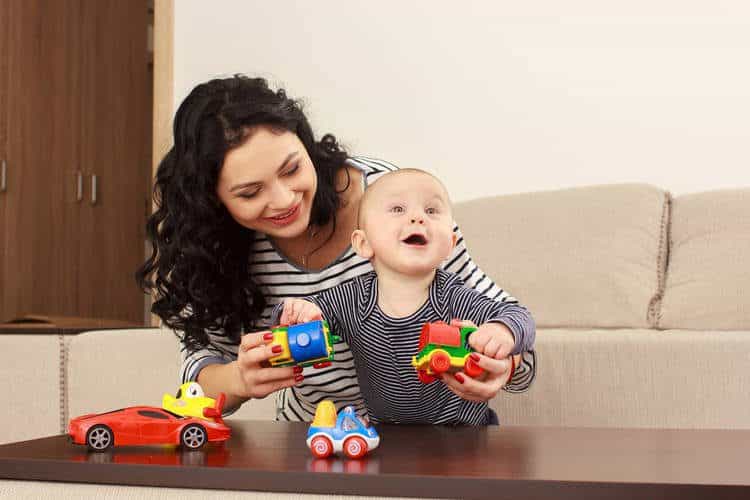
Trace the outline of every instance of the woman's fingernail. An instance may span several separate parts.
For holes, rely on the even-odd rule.
[[[293,369],[293,370],[295,374],[299,374],[303,372],[303,367],[299,366],[295,366]]]
[[[304,376],[300,374],[294,377],[295,382],[302,382],[300,381],[304,380]]]
[[[272,352],[277,354],[282,352],[283,349],[281,345],[274,345],[272,348]]]
[[[272,332],[268,332],[263,335],[263,339],[264,341],[268,341],[273,340],[273,334]]]
[[[481,358],[479,354],[475,352],[474,352],[470,354],[470,356],[473,361],[478,362]]]
[[[455,378],[458,382],[463,384],[464,382],[464,378],[462,374],[460,373],[456,373],[454,376]]]

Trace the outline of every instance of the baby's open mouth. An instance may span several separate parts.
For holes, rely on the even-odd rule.
[[[402,241],[407,244],[412,245],[427,245],[427,240],[424,235],[418,234],[412,234]]]

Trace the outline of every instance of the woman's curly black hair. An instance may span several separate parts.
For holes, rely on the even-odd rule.
[[[237,75],[230,78],[212,80],[196,87],[179,107],[174,120],[174,145],[160,163],[156,175],[153,195],[156,209],[147,221],[146,234],[152,245],[151,255],[136,272],[136,280],[144,292],[155,295],[152,310],[169,327],[182,334],[182,340],[190,350],[208,345],[207,331],[223,330],[225,335],[237,342],[243,332],[253,328],[267,303],[249,271],[248,258],[255,232],[237,224],[219,200],[215,190],[225,154],[245,140],[251,127],[262,125],[295,133],[303,144],[315,167],[318,182],[309,223],[322,226],[334,219],[341,202],[335,187],[336,172],[344,166],[347,155],[330,133],[317,142],[299,102],[288,97],[283,89],[273,91],[264,79]]]

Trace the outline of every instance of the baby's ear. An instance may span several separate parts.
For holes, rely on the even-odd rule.
[[[361,229],[357,229],[352,233],[351,240],[352,247],[357,254],[361,257],[368,260],[372,258],[374,254],[372,247],[369,244],[367,240],[366,235]]]
[[[452,254],[455,248],[457,242],[457,238],[456,233],[452,232],[451,237],[451,243],[450,248],[447,252],[447,253],[444,257],[444,259],[448,259]]]

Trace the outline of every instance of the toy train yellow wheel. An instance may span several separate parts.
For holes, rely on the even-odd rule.
[[[429,364],[432,372],[436,374],[440,374],[445,372],[450,369],[450,358],[447,352],[440,350],[435,350],[431,355]]]
[[[346,456],[353,459],[357,459],[363,457],[367,453],[368,449],[366,441],[360,437],[356,436],[353,436],[346,439],[343,444],[343,449]]]
[[[310,444],[310,448],[313,454],[317,458],[325,458],[329,456],[333,453],[333,445],[329,438],[322,436],[318,436],[313,438]]]

